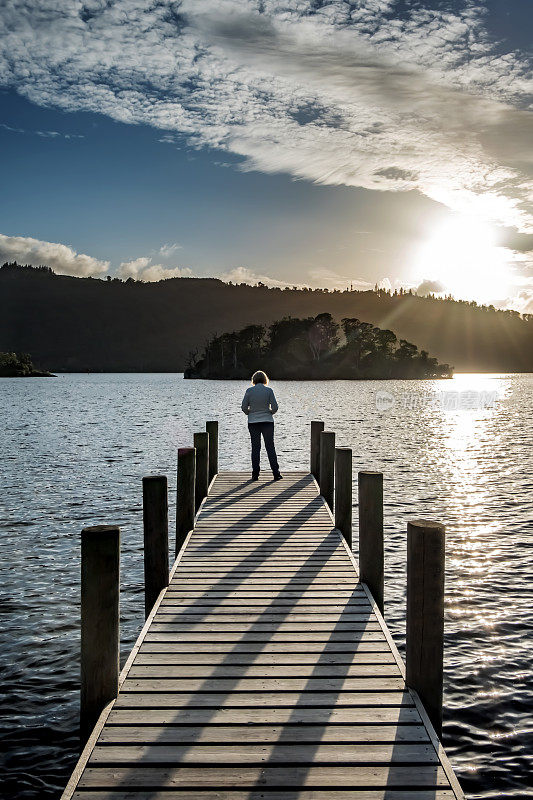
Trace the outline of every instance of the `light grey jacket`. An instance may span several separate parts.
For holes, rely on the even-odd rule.
[[[264,384],[259,383],[246,390],[242,403],[242,411],[248,415],[248,423],[265,422],[273,422],[273,415],[278,411],[278,405],[272,389]]]

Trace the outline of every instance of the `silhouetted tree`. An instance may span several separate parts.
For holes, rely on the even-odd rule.
[[[240,331],[216,337],[209,342],[203,354],[186,370],[186,377],[225,378],[245,378],[257,367],[265,368],[275,377],[299,378],[344,377],[354,378],[421,377],[437,377],[450,375],[450,367],[441,365],[425,351],[419,354],[416,346],[402,339],[398,348],[396,335],[388,329],[383,330],[369,323],[346,317],[341,321],[346,343],[339,347],[339,326],[329,313],[323,313],[314,318],[285,318],[272,324],[267,332],[262,326],[247,326]],[[214,352],[221,352],[221,358],[214,363],[209,355]]]
[[[315,360],[319,360],[324,355],[332,352],[337,347],[339,340],[339,326],[333,319],[331,314],[327,313],[323,313],[316,316],[314,321],[308,329],[308,340],[312,355]]]

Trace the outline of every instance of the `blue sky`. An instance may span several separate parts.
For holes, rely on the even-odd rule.
[[[431,3],[383,0],[317,2],[204,0],[150,4],[136,0],[90,0],[76,3],[57,0],[7,0],[0,56],[0,150],[2,183],[0,257],[48,264],[64,274],[118,275],[148,280],[182,274],[217,275],[228,279],[322,286],[417,285],[530,311],[532,291],[530,179],[531,136],[528,40],[533,21],[533,4],[526,0]]]

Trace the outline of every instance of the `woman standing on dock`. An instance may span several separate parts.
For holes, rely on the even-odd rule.
[[[279,480],[283,477],[280,473],[274,442],[274,426],[273,415],[278,411],[278,405],[273,391],[268,385],[268,376],[262,371],[256,371],[252,377],[252,386],[246,390],[242,403],[242,410],[248,417],[248,427],[251,439],[252,480],[255,481],[259,479],[260,465],[261,435],[263,436],[270,466],[275,480]]]

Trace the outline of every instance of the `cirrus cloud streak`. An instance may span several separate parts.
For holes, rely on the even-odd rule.
[[[6,0],[3,17],[0,81],[37,103],[73,110],[85,109],[102,113],[126,123],[144,123],[164,131],[164,141],[174,132],[185,135],[193,146],[218,148],[242,157],[242,168],[288,173],[297,178],[376,190],[401,191],[415,189],[452,208],[526,231],[533,229],[528,202],[531,193],[530,164],[531,117],[527,110],[528,65],[520,52],[506,52],[486,34],[483,3],[458,0],[455,11],[425,8],[419,3],[407,3],[400,17],[392,0],[363,0],[355,5],[336,0],[315,6],[292,0],[215,0],[145,3],[140,0],[93,0],[69,5],[52,0]]]

